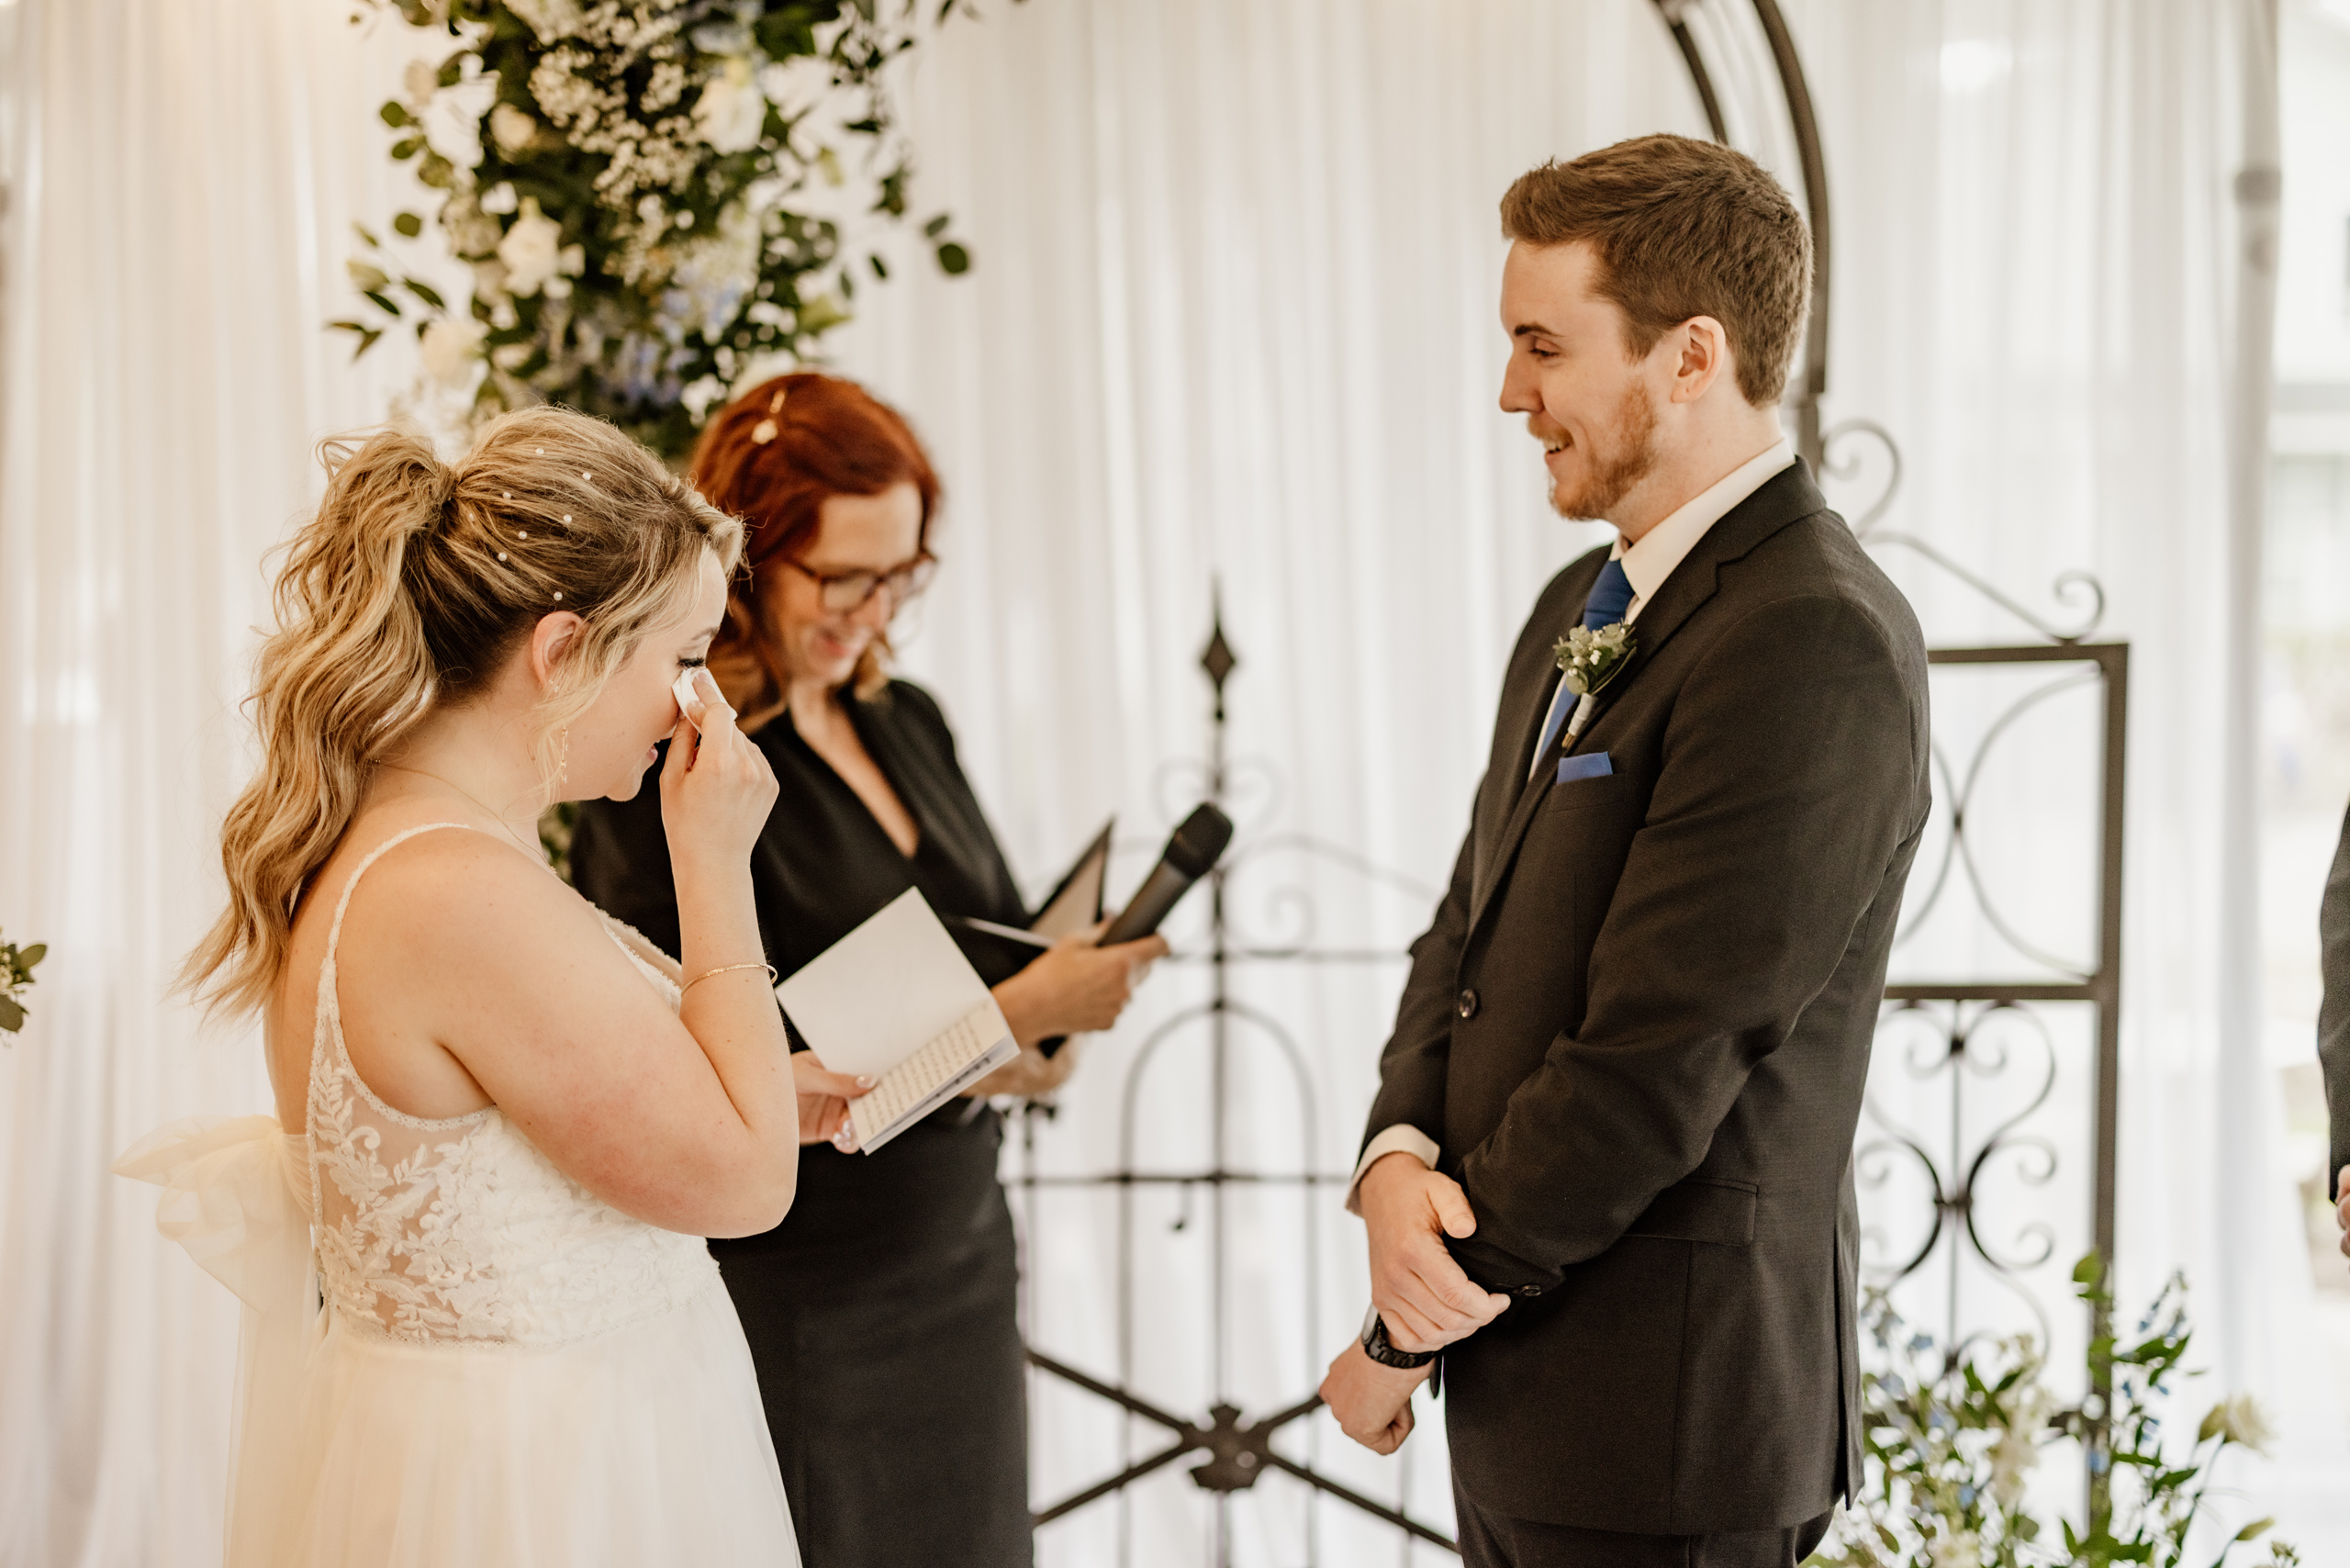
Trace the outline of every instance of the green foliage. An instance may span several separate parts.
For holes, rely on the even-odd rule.
[[[688,452],[703,416],[744,379],[809,358],[823,332],[849,319],[857,256],[880,279],[889,269],[859,239],[869,228],[909,220],[912,156],[894,123],[881,73],[964,4],[961,0],[369,0],[450,44],[438,64],[411,67],[406,95],[380,106],[395,161],[414,161],[420,183],[443,194],[424,217],[405,211],[391,219],[395,233],[412,240],[434,221],[475,275],[471,300],[450,305],[363,228],[353,285],[383,319],[337,319],[365,353],[410,299],[429,373],[449,387],[473,386],[475,418],[549,400],[599,414],[673,458]],[[941,271],[960,275],[972,262],[941,214],[921,226]],[[453,121],[477,131],[480,159],[470,165],[471,136],[446,132]]]
[[[2041,1383],[2043,1359],[2028,1336],[1945,1348],[1905,1325],[1882,1294],[1872,1295],[1863,1315],[1883,1366],[1863,1374],[1864,1487],[1816,1562],[1845,1568],[2099,1568],[2123,1563],[2187,1568],[2188,1537],[2206,1501],[2219,1455],[2231,1445],[2259,1449],[2267,1434],[2253,1402],[2242,1395],[2212,1406],[2190,1443],[2165,1452],[2163,1420],[2190,1343],[2183,1277],[2169,1281],[2125,1344],[2110,1332],[2111,1300],[2094,1254],[2076,1269],[2076,1286],[2096,1326],[2085,1366],[2090,1393],[2078,1406],[2060,1409]],[[2087,1453],[2097,1484],[2089,1529],[2034,1517],[2024,1492],[2044,1447],[2068,1439]],[[2270,1527],[2266,1518],[2248,1525],[2196,1568],[2218,1568]],[[2288,1568],[2300,1561],[2294,1547],[2268,1541],[2266,1568]]]
[[[46,944],[36,944],[21,947],[13,943],[0,942],[0,1032],[16,1033],[22,1029],[28,1012],[21,1001],[22,993],[34,983],[33,969],[46,958]]]
[[[541,846],[550,865],[565,883],[571,880],[570,852],[578,818],[578,806],[576,801],[562,801],[550,806],[542,813],[537,825]]]

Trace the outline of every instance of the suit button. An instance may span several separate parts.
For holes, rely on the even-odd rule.
[[[1456,1004],[1457,1014],[1463,1020],[1472,1019],[1479,1010],[1481,1004],[1479,996],[1475,989],[1464,989],[1459,994]]]
[[[1527,1284],[1516,1288],[1515,1294],[1522,1298],[1532,1298],[1539,1296],[1542,1293],[1542,1287],[1533,1284]]]

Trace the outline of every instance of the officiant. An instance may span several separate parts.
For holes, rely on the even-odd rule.
[[[798,1197],[784,1224],[763,1236],[711,1243],[745,1330],[807,1568],[929,1562],[1028,1567],[1032,1561],[1023,1352],[1016,1319],[1017,1265],[1010,1211],[996,1176],[1002,1127],[990,1096],[1047,1094],[1072,1070],[1078,1041],[1047,1058],[1038,1042],[1110,1027],[1164,942],[1158,937],[1105,949],[1071,937],[1045,952],[957,925],[954,915],[1024,927],[1030,915],[967,778],[939,705],[926,690],[888,674],[892,619],[930,583],[940,481],[905,420],[849,380],[799,372],[763,384],[711,419],[694,454],[693,479],[709,501],[749,524],[744,565],[709,662],[722,691],[774,768],[780,792],[752,860],[766,957],[788,977],[912,886],[948,922],[1013,1028],[1021,1056],[871,1156],[817,1146],[803,1152]],[[571,853],[575,884],[597,904],[675,952],[679,926],[657,789],[627,802],[585,802]]]

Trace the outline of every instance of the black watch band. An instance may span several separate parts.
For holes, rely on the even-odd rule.
[[[1398,1369],[1415,1369],[1425,1366],[1436,1360],[1438,1352],[1410,1352],[1396,1348],[1390,1341],[1382,1317],[1374,1305],[1368,1313],[1360,1337],[1361,1347],[1370,1359],[1382,1365]]]

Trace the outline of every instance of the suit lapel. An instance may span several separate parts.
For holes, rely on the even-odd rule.
[[[1825,509],[1826,501],[1801,460],[1771,478],[1711,528],[1639,611],[1635,626],[1633,657],[1603,689],[1582,733],[1558,749],[1560,756],[1579,753],[1665,644],[1718,592],[1720,569],[1740,558],[1787,524]],[[1511,778],[1522,787],[1492,852],[1471,913],[1470,928],[1473,933],[1556,776],[1551,758],[1531,780],[1526,777],[1535,762],[1530,753],[1538,736],[1530,733],[1518,744],[1516,771]],[[1545,682],[1545,699],[1555,689],[1555,682]]]
[[[1533,750],[1561,676],[1550,649],[1583,602],[1604,563],[1605,554],[1595,554],[1588,570],[1576,572],[1573,579],[1561,584],[1558,598],[1541,613],[1553,618],[1563,617],[1556,633],[1534,635],[1535,648],[1523,648],[1514,657],[1496,713],[1497,729],[1477,815],[1481,826],[1474,899],[1482,904],[1516,808],[1530,791],[1528,781]]]

